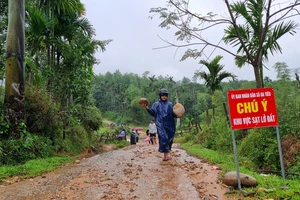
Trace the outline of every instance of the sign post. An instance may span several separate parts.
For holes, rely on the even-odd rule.
[[[282,156],[280,138],[278,127],[278,117],[277,115],[275,97],[273,88],[258,88],[254,89],[234,90],[229,90],[227,93],[229,107],[230,113],[230,120],[232,132],[233,143],[235,158],[238,181],[238,186],[240,190],[241,187],[238,165],[238,160],[235,141],[234,130],[255,128],[264,127],[276,126],[277,137],[283,179],[285,179],[284,170],[283,160]]]

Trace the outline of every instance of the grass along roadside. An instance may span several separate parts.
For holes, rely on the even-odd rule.
[[[67,163],[74,163],[76,159],[78,159],[79,155],[73,156],[68,156],[63,154],[59,154],[59,155],[52,157],[40,159],[36,159],[28,161],[26,163],[19,165],[11,166],[3,165],[5,166],[0,166],[0,185],[5,183],[5,179],[16,176],[21,179],[30,178],[41,175],[48,172],[52,171],[58,167],[59,167]],[[123,140],[122,141],[118,140],[113,140],[106,144],[99,144],[99,146],[104,145],[111,145],[111,144],[115,145],[116,149],[122,148],[131,144],[127,141]]]
[[[47,172],[49,172],[63,164],[73,162],[74,160],[73,158],[63,155],[59,155],[61,156],[52,157],[41,159],[37,159],[28,161],[25,163],[21,165],[13,166],[9,166],[3,165],[5,166],[0,166],[0,184],[2,184],[3,180],[4,179],[15,176],[19,176],[21,178],[28,178],[37,176]]]
[[[245,191],[252,195],[252,197],[246,197],[245,199],[283,199],[300,200],[300,180],[284,180],[280,177],[276,175],[265,175],[259,174],[254,172],[251,162],[248,161],[244,158],[239,158],[239,171],[254,177],[258,181],[258,186],[251,188],[241,188]],[[222,169],[222,173],[220,173],[221,176],[228,172],[232,171],[236,171],[234,155],[226,154],[221,154],[215,151],[204,148],[200,144],[195,144],[191,145],[191,142],[181,143],[181,148],[185,149],[189,153],[192,155],[208,161],[211,164],[216,165]]]

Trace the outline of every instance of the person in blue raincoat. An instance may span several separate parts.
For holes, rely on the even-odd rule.
[[[142,107],[146,108],[147,112],[155,118],[155,123],[157,127],[158,136],[159,140],[159,147],[158,151],[162,153],[164,153],[163,161],[166,161],[170,159],[168,155],[171,149],[173,141],[175,135],[176,127],[175,118],[180,118],[183,116],[180,114],[176,116],[173,112],[173,103],[168,101],[168,91],[164,88],[160,90],[159,95],[159,100],[153,104],[150,109],[146,104],[141,105],[143,106]]]

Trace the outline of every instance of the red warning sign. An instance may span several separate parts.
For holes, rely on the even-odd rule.
[[[229,90],[227,93],[228,97],[228,101],[230,113],[230,118],[232,130],[253,128],[273,126],[278,126],[278,117],[277,115],[275,97],[273,88],[259,88],[255,89],[235,90]]]

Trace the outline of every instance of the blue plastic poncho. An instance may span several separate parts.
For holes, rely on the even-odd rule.
[[[155,123],[157,127],[159,142],[159,147],[158,151],[161,152],[169,152],[171,149],[176,129],[175,120],[176,115],[173,112],[173,104],[167,100],[163,102],[160,98],[158,101],[153,104],[151,108],[147,110],[149,114],[153,116],[155,119]]]

